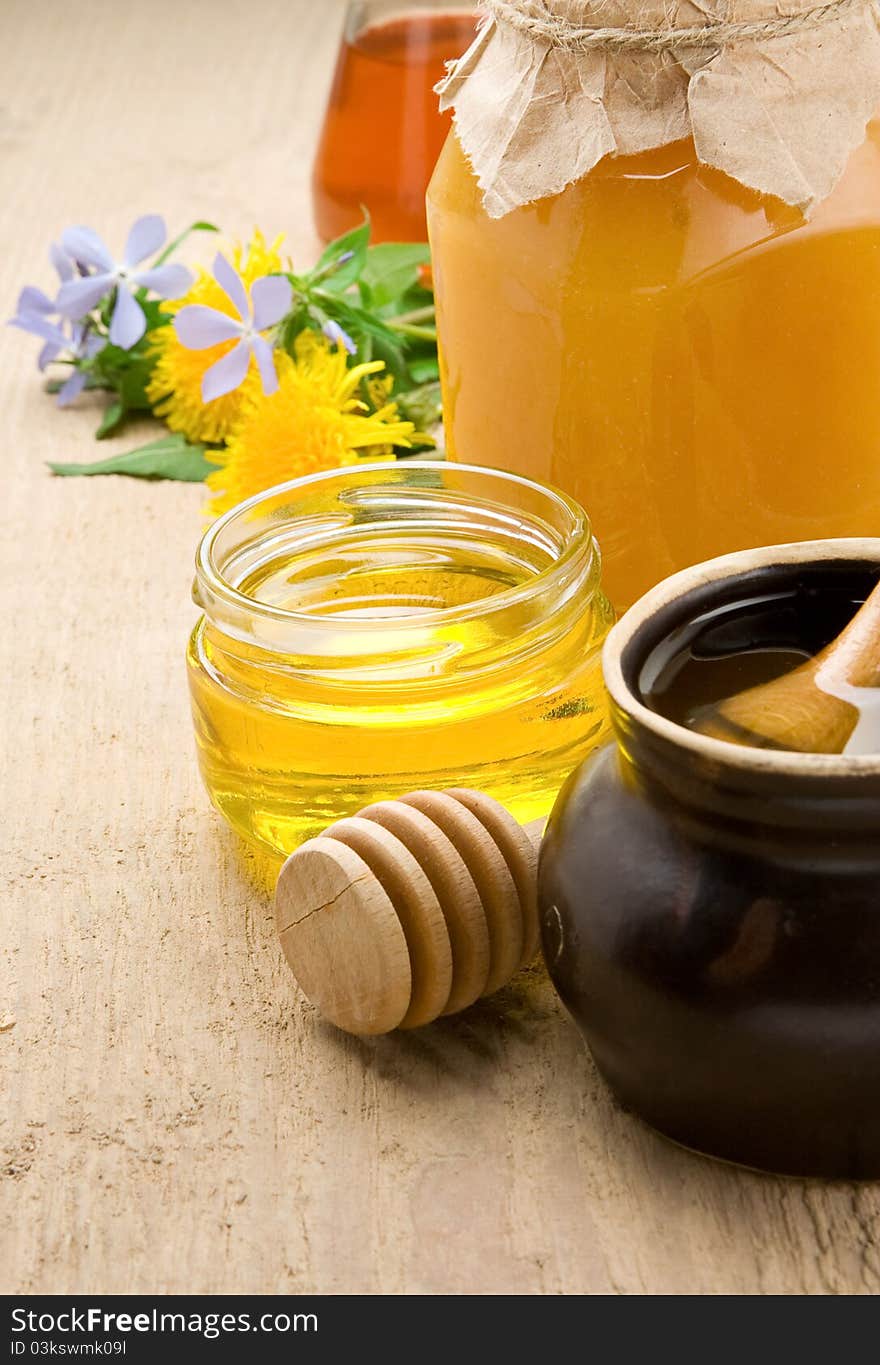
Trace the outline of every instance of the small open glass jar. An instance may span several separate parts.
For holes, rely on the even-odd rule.
[[[210,527],[198,550],[194,596],[203,613],[190,639],[188,665],[200,764],[211,799],[234,828],[250,842],[279,857],[363,805],[423,787],[468,786],[494,794],[522,821],[545,815],[567,773],[609,733],[599,654],[612,612],[600,589],[600,555],[581,507],[561,493],[513,475],[461,465],[410,461],[367,465],[301,479],[269,490],[237,506]]]

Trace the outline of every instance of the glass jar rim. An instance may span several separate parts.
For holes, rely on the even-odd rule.
[[[193,594],[197,604],[210,615],[199,590],[204,588],[210,598],[221,600],[227,607],[264,620],[271,620],[310,631],[325,630],[344,635],[347,629],[357,633],[420,630],[456,623],[507,610],[557,585],[562,589],[576,572],[579,580],[593,579],[592,588],[598,587],[601,558],[586,511],[573,499],[553,486],[499,469],[455,462],[408,459],[365,463],[325,470],[276,485],[240,502],[219,517],[203,534],[196,553],[196,582]],[[461,474],[505,487],[528,490],[568,518],[560,554],[552,562],[525,581],[461,606],[443,607],[395,616],[392,625],[386,617],[341,619],[338,615],[321,616],[268,604],[246,594],[226,579],[215,558],[217,540],[229,526],[276,498],[325,483],[339,481],[370,486],[374,474],[403,475],[419,471]],[[516,511],[502,496],[496,504]]]

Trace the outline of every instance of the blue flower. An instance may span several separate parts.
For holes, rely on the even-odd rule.
[[[64,252],[82,267],[94,272],[62,283],[56,302],[58,312],[75,321],[81,319],[114,290],[116,295],[109,333],[111,343],[127,350],[134,346],[146,332],[147,323],[144,311],[134,296],[136,290],[143,288],[151,290],[161,298],[176,298],[186,292],[192,281],[191,272],[182,265],[168,264],[150,268],[139,268],[144,260],[160,250],[167,236],[164,220],[159,215],[147,215],[138,219],[130,230],[121,262],[116,262],[100,237],[90,228],[81,226],[68,229],[62,234],[61,242]]]
[[[357,354],[357,346],[352,338],[335,320],[329,319],[322,324],[322,332],[331,342],[337,345],[342,345],[349,355]]]
[[[256,358],[264,394],[271,395],[278,389],[278,381],[271,345],[260,333],[280,322],[291,307],[292,289],[290,281],[283,275],[266,275],[253,281],[249,300],[244,282],[232,265],[218,252],[213,265],[213,275],[238,314],[238,318],[206,305],[186,305],[177,312],[173,324],[179,341],[185,348],[198,351],[235,339],[237,344],[204,372],[201,387],[203,401],[207,403],[238,388],[247,376],[251,355]]]
[[[7,323],[42,339],[44,343],[38,357],[38,367],[42,370],[61,356],[78,366],[58,391],[58,406],[67,406],[77,397],[87,382],[87,373],[76,362],[92,359],[106,344],[106,340],[81,325],[56,321],[58,311],[56,303],[42,290],[34,286],[25,286],[20,293],[15,316]],[[63,285],[76,276],[75,263],[54,243],[50,246],[49,257]]]
[[[28,321],[34,318],[48,319],[57,316],[58,311],[55,302],[42,290],[34,286],[25,286],[20,293],[17,304],[15,317],[9,321],[9,325],[15,325],[26,331],[34,331],[33,327],[28,325]],[[62,284],[75,276],[75,265],[55,243],[50,246],[49,257],[58,274]],[[54,341],[47,340],[38,358],[39,369],[43,370],[55,358],[60,349]],[[38,330],[35,334],[43,336],[43,332]]]
[[[39,369],[45,369],[48,364],[62,356],[75,363],[93,358],[107,343],[105,338],[99,336],[82,325],[75,323],[59,324],[52,321],[45,308],[22,312],[20,307],[18,314],[8,324],[44,339],[44,344],[38,360]],[[86,370],[77,367],[59,390],[58,405],[63,407],[69,405],[81,392],[87,381]]]

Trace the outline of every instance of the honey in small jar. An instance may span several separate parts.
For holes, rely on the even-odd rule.
[[[468,787],[494,795],[523,822],[546,815],[567,773],[609,733],[599,654],[612,614],[599,586],[600,558],[586,518],[578,505],[550,489],[491,470],[408,461],[340,471],[295,481],[245,502],[212,525],[199,549],[195,595],[204,612],[190,640],[188,667],[200,764],[211,799],[237,832],[277,860],[333,822],[373,803],[423,788]]]
[[[420,8],[416,3],[388,16],[389,5],[355,3],[350,7],[313,172],[313,189],[316,224],[320,235],[328,241],[359,224],[365,208],[371,216],[373,241],[426,241],[425,190],[452,121],[449,115],[439,113],[433,87],[444,76],[444,63],[458,56],[471,42],[476,16],[465,7]]]

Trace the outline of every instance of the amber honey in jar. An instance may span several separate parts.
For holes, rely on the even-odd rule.
[[[799,543],[740,552],[676,574],[650,591],[624,616],[605,644],[604,669],[617,741],[584,763],[561,792],[542,845],[539,878],[543,947],[552,980],[591,1048],[594,1059],[626,1108],[681,1144],[732,1162],[791,1175],[876,1180],[880,1175],[880,856],[880,755],[876,749],[821,754],[742,746],[688,727],[692,704],[720,697],[729,686],[767,678],[832,642],[880,581],[880,539],[868,538]]]
[[[782,31],[775,5],[712,3],[698,7],[700,20],[767,17],[766,38],[640,52],[637,47],[565,46],[567,32],[592,33],[597,22],[630,31],[641,13],[648,34],[694,22],[692,5],[605,3],[575,0],[489,4],[493,16],[447,90],[457,118],[428,191],[448,447],[452,458],[494,464],[559,485],[587,507],[603,551],[607,592],[620,609],[670,572],[728,551],[777,542],[878,533],[880,517],[880,123],[868,119],[880,100],[880,39],[871,9],[847,2],[837,20],[820,21],[805,8],[799,25]],[[537,86],[532,106],[516,105],[509,72],[527,70]],[[540,13],[556,15],[562,26],[540,40],[525,24]]]
[[[573,501],[551,489],[499,471],[438,463],[408,461],[370,465],[310,477],[267,491],[231,510],[211,526],[198,551],[195,596],[203,611],[189,643],[188,668],[200,765],[211,799],[233,827],[253,845],[278,859],[331,823],[371,803],[419,789],[464,786],[492,793],[524,822],[547,814],[565,777],[609,732],[599,653],[612,616],[600,586],[600,557],[585,514]]]
[[[425,190],[452,121],[450,115],[439,113],[433,87],[444,75],[445,63],[459,56],[473,39],[476,21],[472,6],[430,0],[353,0],[348,9],[337,64],[313,172],[313,193],[316,224],[320,235],[327,241],[358,225],[365,209],[371,216],[373,241],[425,241]]]

